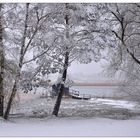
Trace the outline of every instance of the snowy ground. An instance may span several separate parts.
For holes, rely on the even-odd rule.
[[[56,99],[46,98],[40,98],[40,96],[31,94],[25,94],[23,99],[22,97],[20,102],[16,102],[11,112],[10,120],[6,121],[0,120],[0,136],[140,136],[140,104],[134,101],[120,100],[97,98],[93,98],[89,100],[79,100],[67,98],[63,98],[58,118],[51,116],[54,104]]]
[[[97,98],[93,98],[89,100],[80,100],[68,98],[63,98],[62,101],[59,113],[59,117],[85,117],[83,118],[92,117],[99,117],[115,119],[128,119],[134,116],[139,116],[140,114],[140,104],[137,102],[133,101],[110,99]],[[47,117],[51,115],[55,102],[56,98],[40,98],[40,96],[36,95],[25,94],[24,96],[24,100],[20,100],[22,101],[16,103],[13,108],[11,112],[13,114],[11,117],[15,116],[14,115],[14,114],[18,114],[22,117],[26,117],[41,118]],[[32,98],[30,97],[31,95],[32,97]],[[29,99],[28,97],[29,95]]]
[[[31,119],[27,120],[23,119],[13,119],[9,122],[2,122],[0,128],[0,136],[140,136],[140,120],[134,120],[136,119],[130,120],[118,120],[99,118],[93,118],[87,119],[79,118],[75,119],[71,118],[46,118],[44,119]]]

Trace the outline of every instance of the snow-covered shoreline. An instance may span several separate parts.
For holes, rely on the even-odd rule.
[[[80,100],[68,98],[63,98],[62,101],[60,108],[59,115],[61,117],[101,117],[105,118],[122,119],[128,119],[134,116],[139,116],[140,114],[140,105],[138,102],[132,101],[122,100],[110,99],[104,98],[106,99],[100,98],[93,98],[89,100]],[[22,114],[27,117],[41,118],[45,118],[46,117],[51,116],[55,102],[56,98],[49,98],[43,97],[43,98],[38,95],[34,96],[31,97],[33,98],[28,98],[29,95],[30,96],[32,96],[27,94],[23,96],[27,96],[27,97],[24,97],[25,99],[18,102],[14,105],[12,110],[11,113],[12,114]],[[27,98],[29,99],[27,100],[26,98]]]
[[[140,103],[133,101],[121,100],[102,98],[93,98],[89,100],[80,100],[68,98],[63,98],[62,101],[58,118],[51,115],[56,98],[49,98],[43,97],[43,98],[38,95],[34,96],[30,94],[26,94],[23,98],[13,106],[10,117],[8,121],[1,119],[0,122],[0,136],[88,136],[140,136]]]

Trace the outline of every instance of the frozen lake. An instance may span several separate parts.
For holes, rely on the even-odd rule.
[[[70,88],[70,91],[75,90],[75,91],[79,91],[80,94],[91,94],[92,96],[105,97],[115,97],[113,96],[118,97],[126,96],[126,94],[122,92],[121,93],[118,89],[118,86],[74,86]]]

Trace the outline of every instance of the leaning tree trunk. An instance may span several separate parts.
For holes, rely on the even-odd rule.
[[[29,15],[29,3],[26,3],[26,9],[25,22],[23,36],[21,47],[20,53],[19,64],[19,70],[17,74],[16,75],[14,84],[12,89],[12,93],[11,94],[7,105],[6,110],[4,114],[4,119],[8,119],[12,104],[15,96],[17,92],[17,84],[19,83],[20,79],[21,71],[23,64],[24,52],[25,54],[24,50],[25,52],[25,43],[27,32],[27,27],[29,26],[27,26]]]
[[[3,94],[4,88],[3,87],[4,83],[3,85],[4,79],[4,54],[3,39],[3,34],[2,19],[2,13],[1,15],[2,11],[1,13],[2,9],[2,4],[0,4],[0,116],[3,116],[4,104],[4,92]]]
[[[4,119],[8,119],[11,107],[12,103],[13,100],[16,94],[17,88],[17,82],[15,81],[12,91],[11,95],[9,99],[8,104],[6,110],[4,114]]]
[[[52,115],[58,116],[58,114],[60,106],[64,91],[64,84],[66,80],[67,75],[67,71],[69,58],[69,52],[66,52],[65,57],[64,70],[62,77],[62,84],[60,85],[60,89],[59,90],[57,99],[54,107]]]
[[[66,46],[65,50],[66,52],[65,53],[65,57],[63,71],[62,78],[62,82],[60,86],[60,88],[58,92],[58,96],[53,110],[52,115],[58,116],[58,114],[60,106],[64,91],[64,84],[66,80],[67,75],[67,71],[69,62],[69,54],[68,50],[69,46]],[[68,7],[68,3],[65,4],[66,8],[66,14],[65,18],[66,28],[66,39],[68,42],[69,38],[69,18]]]

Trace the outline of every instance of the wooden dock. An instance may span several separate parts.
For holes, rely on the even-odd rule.
[[[69,94],[72,98],[77,99],[82,99],[87,100],[92,98],[91,94],[82,94],[78,91],[74,90],[70,90]]]

